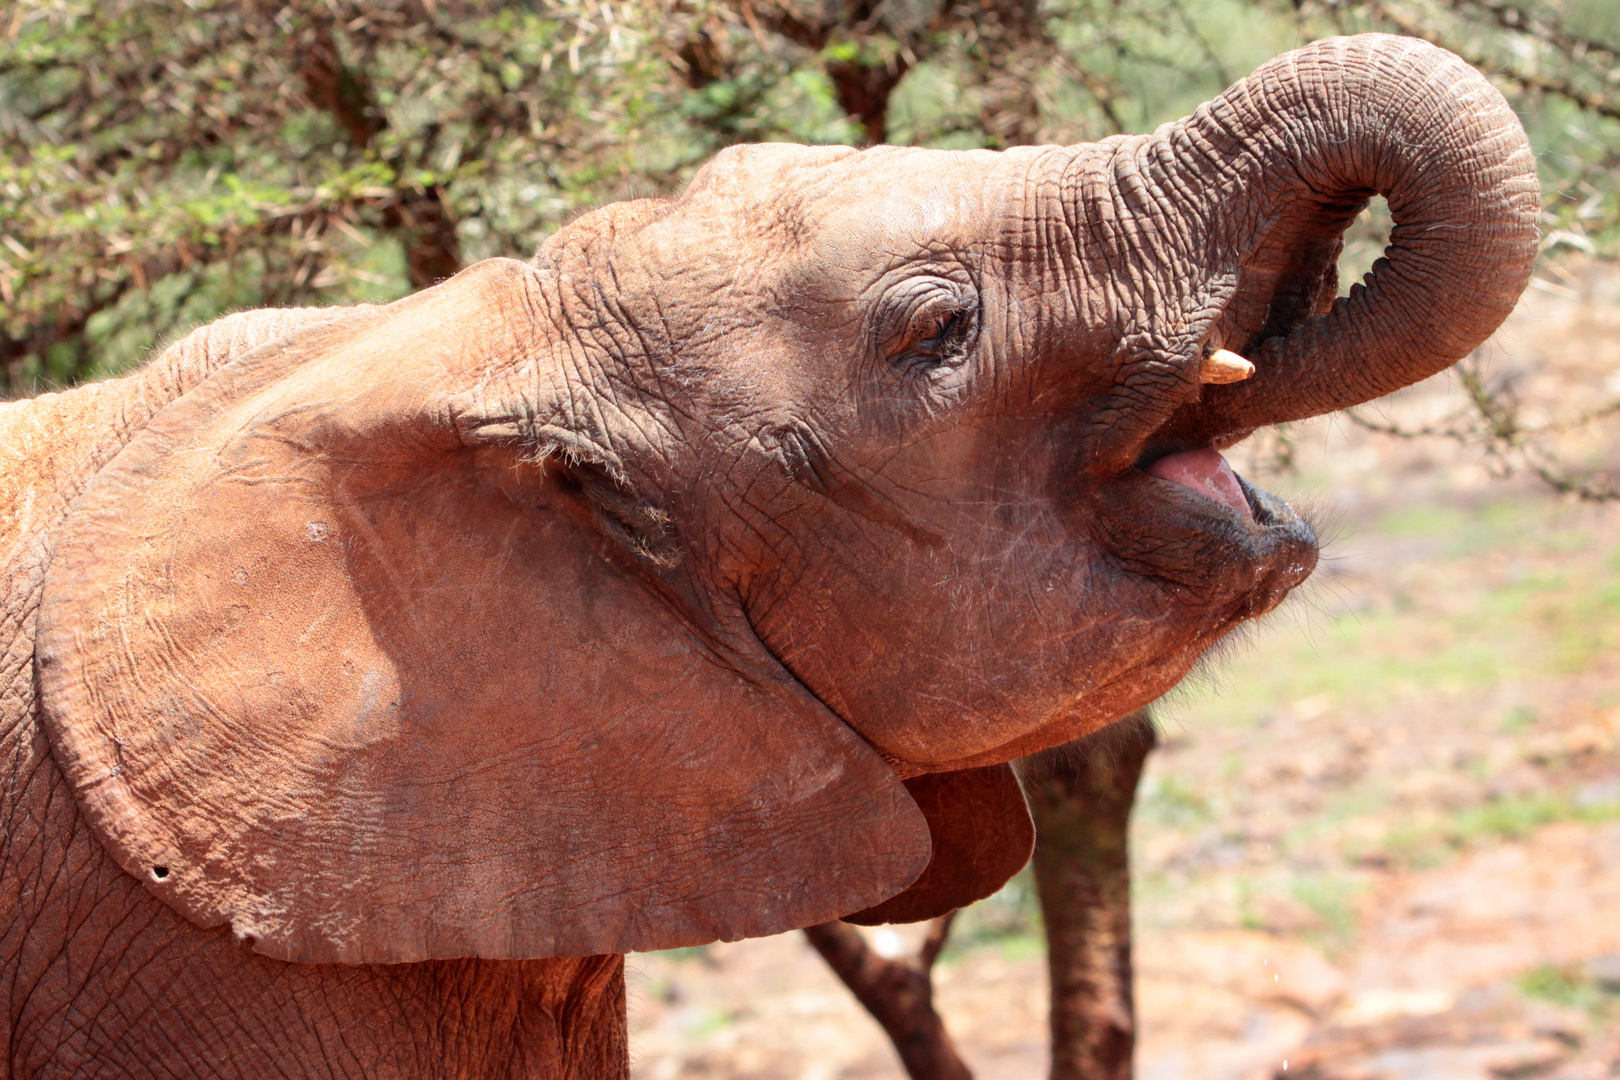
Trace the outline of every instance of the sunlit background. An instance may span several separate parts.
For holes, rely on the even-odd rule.
[[[1620,1075],[1620,526],[1610,498],[1620,456],[1613,406],[1620,390],[1620,7],[1611,0],[1146,0],[590,3],[12,0],[0,16],[0,396],[22,396],[120,372],[190,326],[240,307],[392,300],[488,255],[526,255],[563,220],[605,200],[672,192],[721,146],[763,140],[965,148],[1090,140],[1174,120],[1271,56],[1327,34],[1375,30],[1415,34],[1451,47],[1493,77],[1530,130],[1545,190],[1544,257],[1520,310],[1494,341],[1456,371],[1370,408],[1264,434],[1230,454],[1238,471],[1309,506],[1332,539],[1315,583],[1157,711],[1160,730],[1132,826],[1140,1036],[1137,1073],[1151,1077],[1605,1077]],[[900,1070],[880,1032],[797,935],[631,959],[635,1066],[640,1077],[896,1077]],[[1045,1072],[1043,941],[1031,884],[1023,877],[959,918],[936,976],[941,1011],[977,1076],[1031,1077]],[[1346,285],[1370,267],[1388,230],[1381,203],[1355,223],[1340,271]],[[910,947],[904,929],[871,938],[881,952]]]

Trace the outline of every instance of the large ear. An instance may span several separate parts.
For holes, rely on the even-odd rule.
[[[932,840],[932,856],[922,875],[905,890],[878,905],[844,917],[844,921],[864,925],[916,922],[935,918],[994,894],[1030,860],[1035,840],[1034,826],[1020,786],[1010,765],[1000,765],[915,776],[904,783],[927,820]]]
[[[47,732],[90,823],[123,867],[196,924],[229,925],[261,954],[303,962],[392,962],[468,956],[518,958],[647,950],[766,934],[830,919],[902,890],[926,865],[929,841],[923,817],[887,764],[763,652],[722,638],[618,543],[556,470],[499,444],[467,445],[465,414],[515,385],[532,395],[508,410],[534,422],[568,414],[545,395],[591,391],[560,376],[545,279],[521,262],[481,263],[430,291],[257,349],[164,409],[84,491],[58,541],[41,610],[37,660]]]

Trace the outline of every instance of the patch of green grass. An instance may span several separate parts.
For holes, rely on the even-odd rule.
[[[1244,930],[1264,930],[1268,928],[1257,903],[1258,889],[1254,880],[1245,876],[1239,876],[1233,882],[1238,925]]]
[[[674,981],[662,975],[648,978],[643,988],[643,992],[649,997],[671,1004],[679,998],[679,991]]]
[[[1385,515],[1375,525],[1375,532],[1391,537],[1456,536],[1469,530],[1471,523],[1467,514],[1457,508],[1432,504],[1420,505],[1399,508]]]
[[[706,1010],[686,1028],[686,1033],[689,1038],[700,1039],[726,1027],[734,1020],[733,1014],[726,1010],[717,1008]]]
[[[1214,819],[1215,813],[1208,798],[1175,776],[1152,774],[1141,784],[1132,816],[1139,815],[1147,823],[1173,828],[1185,828],[1199,825]]]
[[[1359,852],[1358,857],[1368,860],[1376,858],[1402,868],[1414,870],[1430,869],[1443,863],[1455,853],[1455,849],[1447,844],[1445,831],[1432,822],[1404,821],[1388,828],[1382,842],[1374,848]]]
[[[1537,613],[1556,643],[1556,662],[1566,673],[1579,673],[1597,659],[1613,655],[1620,646],[1620,581],[1588,582],[1587,587],[1559,599],[1564,602],[1551,604]]]
[[[1511,707],[1503,717],[1499,726],[1502,733],[1509,734],[1514,734],[1527,730],[1537,722],[1537,713],[1533,708],[1522,704]]]
[[[1186,884],[1180,875],[1168,873],[1152,867],[1133,867],[1130,881],[1131,901],[1134,919],[1152,918],[1152,914],[1166,908],[1185,894]]]
[[[1562,820],[1577,819],[1586,816],[1574,805],[1556,795],[1538,794],[1529,796],[1492,801],[1476,807],[1462,809],[1452,815],[1450,837],[1454,847],[1472,846],[1484,840],[1521,840],[1538,827]]]
[[[1393,863],[1418,870],[1442,864],[1456,854],[1492,842],[1524,839],[1538,828],[1552,823],[1569,821],[1596,824],[1620,820],[1620,800],[1583,803],[1561,793],[1540,793],[1532,795],[1501,799],[1457,810],[1443,817],[1402,823],[1387,831],[1378,853]]]
[[[1032,869],[1026,866],[995,894],[960,911],[954,920],[942,959],[950,959],[974,948],[993,946],[1019,954],[1032,941],[1037,952],[1044,947],[1044,930]]]
[[[1353,946],[1360,922],[1354,901],[1364,886],[1352,876],[1328,871],[1262,871],[1255,873],[1237,873],[1226,878],[1219,887],[1224,891],[1228,916],[1240,929],[1277,934],[1298,935],[1326,953],[1340,952]],[[1208,889],[1212,884],[1206,881],[1199,887]]]
[[[1592,544],[1591,531],[1570,525],[1566,506],[1554,500],[1529,500],[1513,497],[1464,508],[1436,505],[1403,508],[1383,517],[1374,528],[1377,532],[1390,537],[1433,537],[1445,540],[1444,551],[1449,556],[1464,556],[1491,550],[1520,547],[1535,551],[1567,554],[1584,550]]]
[[[1568,1008],[1582,1009],[1596,1018],[1607,1020],[1620,1015],[1620,986],[1591,978],[1577,966],[1544,964],[1522,974],[1517,981],[1518,989],[1525,997],[1548,1002]]]
[[[1519,991],[1527,997],[1567,1006],[1575,1005],[1579,999],[1590,986],[1577,969],[1547,964],[1543,964],[1522,975],[1518,981]]]
[[[1316,813],[1288,822],[1278,842],[1278,849],[1285,858],[1293,861],[1310,860],[1324,848],[1334,846],[1345,831],[1359,819],[1378,818],[1387,812],[1392,797],[1389,789],[1374,778],[1364,779],[1336,791],[1323,801]]]
[[[1571,554],[1587,550],[1594,544],[1594,538],[1591,532],[1584,528],[1555,528],[1542,531],[1537,540],[1537,545],[1542,551],[1564,554]]]
[[[1327,695],[1342,712],[1383,711],[1404,696],[1441,690],[1458,691],[1535,676],[1538,655],[1524,644],[1537,636],[1477,609],[1459,613],[1443,632],[1437,632],[1431,616],[1382,613],[1338,618],[1312,635],[1290,630],[1265,641],[1262,651],[1236,657],[1223,667],[1219,686],[1208,688],[1193,687],[1172,704],[1191,726],[1247,726],[1296,702]]]
[[[1007,961],[1017,961],[1046,956],[1047,945],[1044,933],[1038,932],[1026,932],[998,938],[993,945]]]
[[[1342,951],[1352,945],[1359,924],[1354,902],[1363,887],[1358,881],[1341,875],[1318,873],[1297,876],[1291,884],[1290,891],[1293,897],[1314,913],[1321,923],[1321,932],[1312,936],[1320,938],[1320,944],[1331,951]]]
[[[1540,570],[1531,572],[1486,590],[1482,606],[1483,613],[1506,619],[1540,618],[1540,605],[1545,605],[1547,596],[1567,590],[1569,583],[1566,575],[1557,571]]]

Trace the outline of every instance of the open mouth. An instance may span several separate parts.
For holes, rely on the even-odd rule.
[[[1130,569],[1201,592],[1243,596],[1244,617],[1271,609],[1292,588],[1308,576],[1316,563],[1317,539],[1314,528],[1283,499],[1250,483],[1235,473],[1217,450],[1206,444],[1183,450],[1160,444],[1144,452],[1098,505],[1107,547]]]
[[[1226,505],[1241,515],[1256,518],[1256,510],[1239,479],[1219,452],[1208,447],[1169,454],[1155,460],[1144,469],[1148,474],[1185,486],[1201,495]]]
[[[1172,433],[1178,425],[1173,422],[1169,429],[1161,429],[1135,461],[1133,469],[1190,491],[1229,510],[1241,524],[1265,528],[1281,526],[1296,531],[1304,524],[1286,502],[1244,481],[1231,468],[1218,449],[1237,444],[1250,433],[1244,429],[1188,445]],[[1257,372],[1253,364],[1239,355],[1221,348],[1209,352],[1202,361],[1199,372],[1200,384],[1220,386],[1246,381]]]
[[[1149,475],[1180,485],[1203,497],[1226,506],[1241,519],[1246,519],[1261,527],[1294,526],[1301,523],[1299,516],[1285,500],[1251,484],[1236,473],[1218,451],[1208,447],[1162,455],[1136,467]]]

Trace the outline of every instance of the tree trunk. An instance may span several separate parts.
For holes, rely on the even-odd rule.
[[[1157,740],[1145,709],[1090,736],[1020,760],[1017,767],[1037,830],[1033,867],[1046,928],[1051,991],[1052,1080],[1131,1080],[1135,1039],[1130,933],[1130,884],[1127,846],[1129,817],[1145,761]],[[917,956],[885,959],[872,950],[854,927],[838,921],[808,928],[805,933],[816,949],[890,1037],[911,1080],[972,1080],[933,1004],[932,968],[949,932],[951,916],[935,920]]]
[[[1130,884],[1127,845],[1128,820],[1146,757],[1155,744],[1154,730],[1145,710],[1090,736],[1021,760],[1019,765],[1037,832],[1033,866],[1047,934],[1051,995],[1052,1080],[1128,1080],[1132,1076],[1135,1026],[1131,954]]]
[[[313,29],[301,52],[298,68],[306,95],[313,104],[329,113],[357,150],[369,149],[388,124],[376,102],[376,92],[364,72],[345,66],[333,37],[331,18],[322,16],[313,20]],[[454,275],[462,266],[455,222],[444,202],[444,191],[440,186],[398,189],[381,209],[384,228],[398,236],[405,244],[408,281],[414,290],[427,288]],[[430,127],[430,147],[440,125]]]

